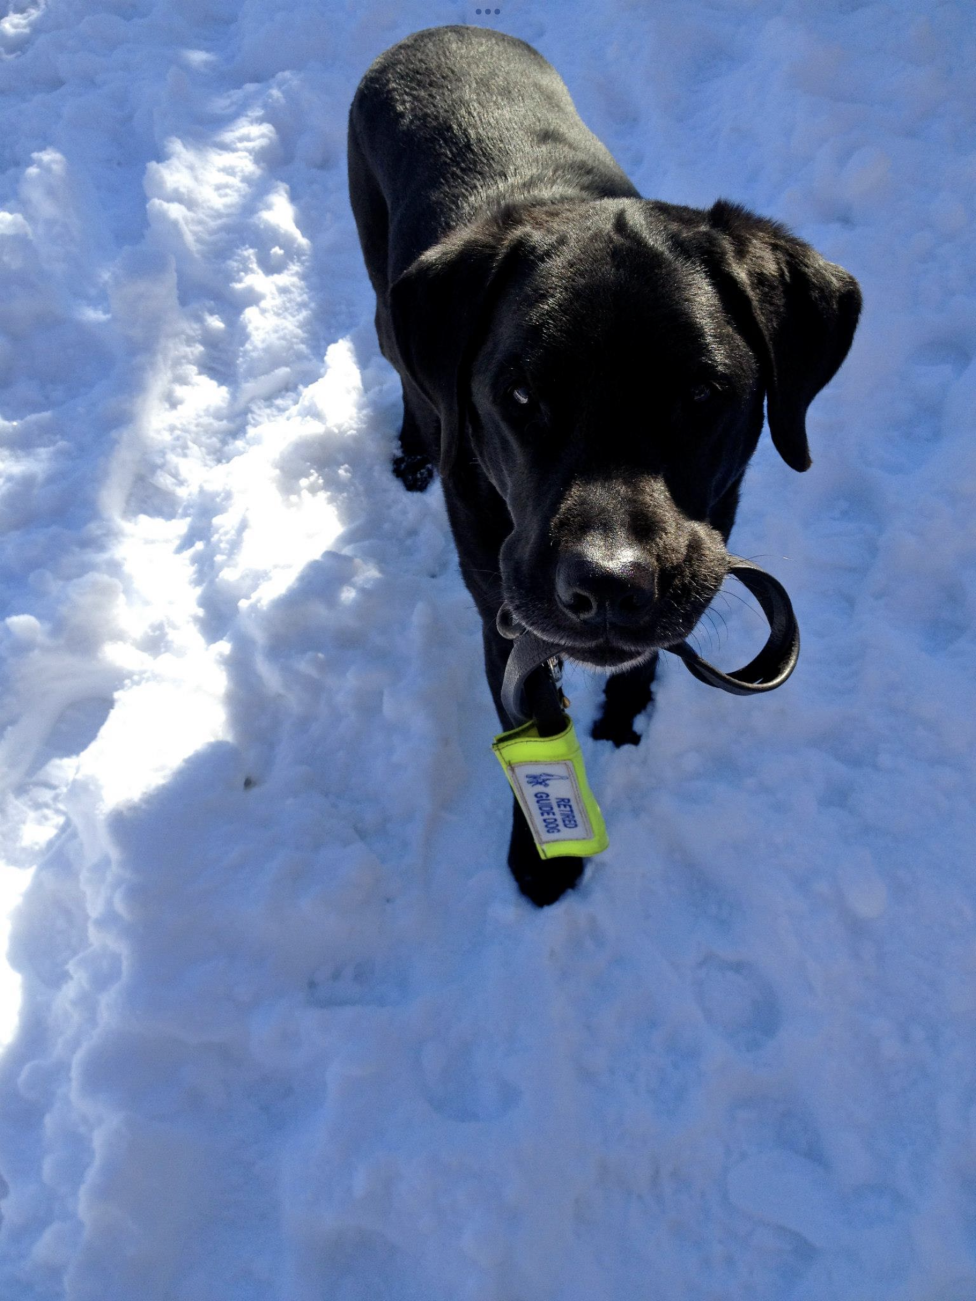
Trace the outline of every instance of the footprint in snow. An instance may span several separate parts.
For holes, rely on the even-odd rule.
[[[702,1014],[709,1025],[736,1048],[746,1052],[758,1050],[777,1034],[781,1023],[781,1011],[777,997],[770,983],[754,964],[746,961],[727,961],[713,954],[700,961],[696,977],[696,995]]]
[[[926,1293],[921,1301],[976,1301],[976,1279],[960,1277],[950,1282],[938,1285],[931,1293]]]
[[[786,1150],[774,1150],[749,1156],[731,1168],[727,1177],[727,1188],[730,1200],[738,1209],[757,1219],[798,1234],[821,1250],[835,1250],[842,1246],[848,1236],[844,1208],[826,1169],[807,1158]]]
[[[303,1301],[317,1301],[325,1296],[331,1301],[361,1301],[365,1295],[385,1301],[437,1301],[443,1294],[433,1288],[423,1275],[416,1259],[379,1232],[355,1226],[343,1226],[328,1232],[317,1242],[313,1239],[299,1247],[303,1287],[300,1294]]]
[[[440,1040],[432,1040],[425,1045],[421,1053],[424,1095],[432,1108],[447,1119],[466,1122],[498,1120],[511,1111],[521,1099],[521,1090],[498,1073],[479,1046],[465,1042],[450,1044]]]
[[[839,1289],[836,1295],[863,1296],[867,1279],[880,1286],[871,1296],[902,1294],[900,1286],[913,1270],[913,1255],[906,1227],[912,1218],[912,1207],[895,1189],[881,1185],[864,1185],[844,1193],[838,1186],[830,1170],[819,1162],[784,1148],[751,1153],[728,1170],[726,1186],[730,1202],[739,1210],[757,1220],[802,1237],[821,1255],[808,1277],[803,1297],[825,1295],[828,1281]],[[976,1301],[971,1281],[958,1278],[927,1293],[921,1301]]]
[[[406,982],[404,974],[397,966],[379,963],[374,958],[362,958],[340,962],[334,965],[328,964],[318,969],[308,981],[308,999],[315,1007],[386,1006],[403,1001]]]

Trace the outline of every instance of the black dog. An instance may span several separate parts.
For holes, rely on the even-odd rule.
[[[438,466],[463,576],[483,619],[487,677],[503,727],[510,727],[499,693],[510,644],[495,629],[503,602],[519,622],[578,661],[610,673],[595,737],[636,745],[635,718],[649,703],[658,650],[690,634],[722,583],[743,474],[762,430],[764,397],[772,441],[791,468],[809,468],[804,413],[849,352],[862,301],[856,280],[784,228],[722,200],[706,211],[645,200],[579,117],[562,79],[538,53],[523,41],[482,27],[446,26],[419,31],[386,51],[368,68],[351,105],[348,140],[349,192],[367,269],[377,296],[376,326],[381,350],[402,377],[404,413],[396,472],[410,490],[423,490]],[[508,861],[522,891],[539,904],[551,902],[578,880],[583,859],[540,859],[517,803]]]

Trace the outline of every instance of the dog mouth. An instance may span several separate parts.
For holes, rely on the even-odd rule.
[[[554,623],[546,611],[529,613],[510,599],[501,606],[496,623],[499,633],[510,640],[527,631],[556,648],[556,653],[585,667],[605,671],[618,671],[635,667],[651,658],[658,651],[680,643],[692,633],[711,601],[711,597],[679,610],[672,607],[657,611],[654,620],[645,628],[615,629],[608,621],[599,629],[570,631]]]

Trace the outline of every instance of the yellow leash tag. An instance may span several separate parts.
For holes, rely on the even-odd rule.
[[[543,859],[561,856],[590,856],[604,851],[609,844],[603,816],[588,784],[580,745],[570,718],[567,727],[555,736],[540,737],[534,720],[497,736],[492,745],[531,829],[539,854]]]

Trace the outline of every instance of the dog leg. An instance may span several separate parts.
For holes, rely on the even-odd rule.
[[[540,908],[553,903],[579,881],[587,862],[586,858],[563,856],[541,859],[525,816],[517,800],[513,798],[513,818],[508,857],[508,865],[521,893]],[[501,703],[501,687],[511,644],[498,634],[493,621],[485,619],[484,628],[485,661],[488,681],[503,729],[508,727]]]
[[[400,454],[394,458],[392,465],[394,475],[399,478],[408,491],[425,491],[433,479],[434,469],[431,450],[439,440],[436,417],[421,415],[418,400],[411,395],[406,380],[403,384],[403,418],[400,435]]]
[[[587,862],[586,858],[562,856],[545,859],[540,857],[530,829],[518,802],[514,800],[512,829],[508,857],[508,864],[521,893],[540,908],[555,902],[579,881]]]
[[[637,717],[646,710],[653,700],[652,684],[657,667],[658,655],[656,651],[649,660],[627,671],[610,676],[606,681],[603,710],[599,718],[595,721],[591,733],[592,738],[610,740],[618,748],[625,744],[638,745],[642,737],[635,730],[633,725]]]

